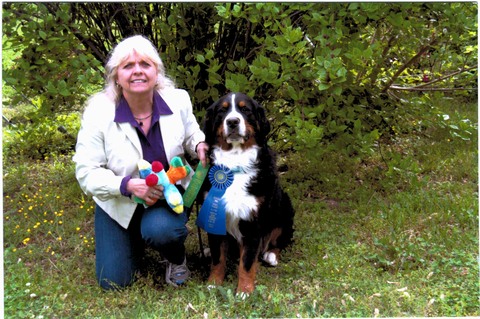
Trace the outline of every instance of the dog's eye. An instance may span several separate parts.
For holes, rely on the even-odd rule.
[[[242,107],[241,103],[242,105],[241,101],[238,105],[238,108],[239,112],[246,114],[250,113],[251,111],[251,110],[244,102]]]

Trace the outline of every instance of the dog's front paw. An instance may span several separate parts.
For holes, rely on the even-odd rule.
[[[209,284],[208,286],[207,284],[207,289],[210,291],[215,289],[218,287],[214,284]]]
[[[272,266],[277,266],[278,264],[278,262],[276,254],[272,252],[265,252],[263,256],[263,260],[267,263]]]
[[[236,294],[236,298],[241,300],[243,301],[250,296],[250,294],[245,292],[237,292]]]

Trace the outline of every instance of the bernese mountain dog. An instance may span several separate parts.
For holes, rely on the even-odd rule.
[[[225,206],[227,235],[207,234],[212,260],[208,282],[214,285],[221,285],[225,277],[228,243],[232,236],[239,246],[239,258],[237,294],[249,294],[254,291],[256,275],[260,258],[269,265],[274,266],[278,264],[280,250],[292,243],[294,211],[289,196],[280,186],[275,155],[267,144],[267,136],[270,131],[270,124],[266,117],[264,108],[253,99],[243,93],[229,93],[221,98],[207,109],[204,124],[205,140],[210,146],[209,155],[211,165],[224,165],[234,173],[233,181],[221,198]]]

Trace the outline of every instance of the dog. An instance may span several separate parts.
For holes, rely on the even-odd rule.
[[[270,125],[263,107],[253,99],[242,93],[229,93],[218,100],[207,109],[203,129],[206,136],[206,142],[210,145],[209,156],[211,165],[224,165],[234,173],[233,183],[228,187],[221,198],[225,206],[227,235],[208,234],[208,239],[212,261],[208,282],[214,285],[221,285],[225,278],[228,243],[232,236],[238,244],[239,256],[237,294],[249,294],[254,291],[257,271],[260,257],[269,265],[274,266],[278,264],[280,251],[292,243],[294,212],[289,195],[280,187],[275,154],[267,144],[267,137],[270,131]]]

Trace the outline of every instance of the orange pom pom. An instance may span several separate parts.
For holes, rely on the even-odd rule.
[[[182,179],[188,175],[185,167],[174,167],[170,166],[169,170],[167,171],[167,175],[169,179],[171,184],[175,184],[178,181]]]

